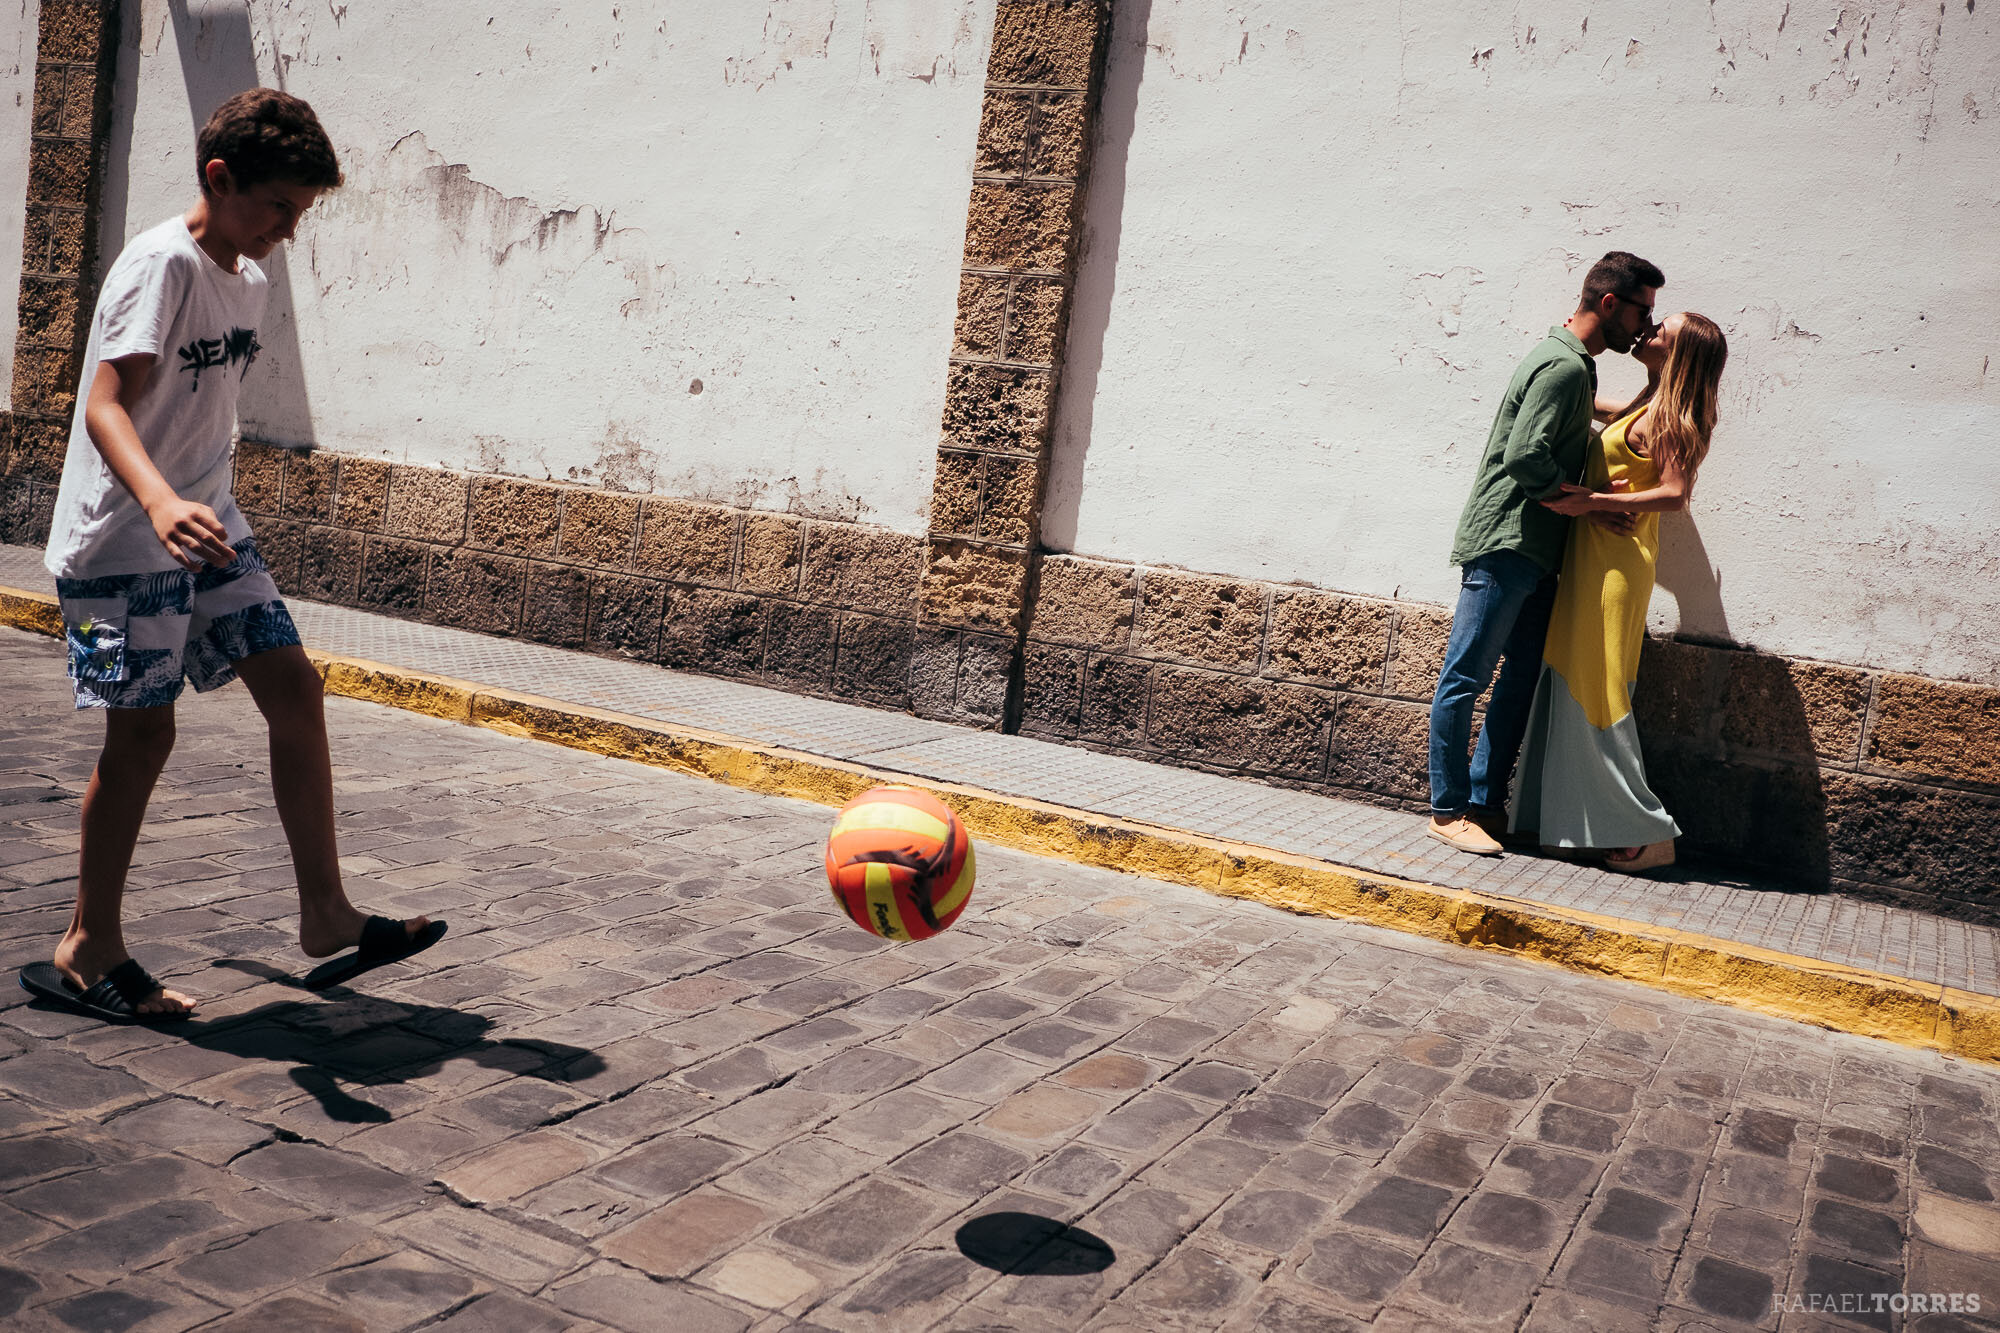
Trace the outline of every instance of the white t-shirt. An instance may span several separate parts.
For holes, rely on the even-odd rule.
[[[150,379],[129,413],[150,459],[179,497],[210,506],[223,524],[230,544],[251,534],[231,492],[231,445],[240,383],[260,349],[256,333],[269,294],[266,276],[251,260],[240,257],[237,273],[226,272],[195,243],[183,219],[177,216],[137,236],[124,248],[103,283],[95,309],[45,561],[50,572],[61,577],[92,577],[179,569],[157,537],[142,507],[116,477],[87,434],[85,408],[99,363],[145,352],[155,356]]]

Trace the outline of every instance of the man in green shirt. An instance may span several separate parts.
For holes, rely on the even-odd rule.
[[[1583,475],[1596,395],[1595,356],[1606,349],[1628,353],[1651,324],[1654,299],[1665,278],[1656,266],[1627,252],[1613,251],[1588,270],[1577,310],[1518,366],[1499,408],[1454,540],[1451,561],[1461,566],[1461,590],[1430,715],[1429,766],[1432,813],[1428,834],[1464,852],[1499,855],[1508,789],[1531,709],[1570,520],[1540,504]],[[1476,753],[1467,759],[1474,702],[1493,685]]]

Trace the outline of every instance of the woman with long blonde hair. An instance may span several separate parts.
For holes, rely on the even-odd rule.
[[[1569,517],[1605,511],[1634,517],[1634,526],[1623,534],[1595,523],[1572,523],[1510,813],[1510,828],[1534,831],[1546,851],[1602,861],[1612,869],[1635,872],[1673,863],[1678,827],[1648,786],[1631,704],[1657,562],[1659,513],[1683,509],[1710,446],[1728,344],[1718,325],[1702,315],[1683,311],[1647,332],[1631,352],[1650,372],[1646,390],[1611,416],[1589,457],[1583,484],[1570,484],[1546,506]]]

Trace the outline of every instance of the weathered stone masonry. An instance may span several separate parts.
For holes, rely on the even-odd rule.
[[[117,0],[45,0],[40,9],[17,340],[11,391],[11,413],[0,414],[0,540],[32,544],[46,542],[48,521],[60,475],[98,280],[97,221],[104,172],[116,38]]]
[[[912,700],[920,713],[972,720],[980,715],[965,698],[965,681],[1005,684],[1001,699],[1018,707],[1020,644],[1036,578],[1051,422],[1078,253],[1078,234],[1111,9],[1099,0],[1003,0],[998,6],[974,166],[947,398],[935,471],[921,603],[924,623],[915,660],[919,679],[946,678],[956,666],[961,692],[955,708],[942,708],[943,690],[927,688]]]
[[[289,451],[245,441],[237,449],[235,495],[253,522],[281,587],[299,596],[483,632],[608,653],[896,708],[911,704],[909,676],[922,548],[920,539],[868,526],[575,486],[456,472],[321,451]],[[997,697],[983,720],[998,720]]]
[[[1321,590],[1050,555],[1044,562],[1025,655],[1023,733],[1416,809],[1427,797],[1428,706],[1451,623],[1447,609],[1340,595]],[[1686,832],[1684,849],[1810,885],[1834,884],[1978,919],[2000,919],[2000,689],[1675,641],[1651,640],[1643,658],[1635,702],[1651,780]]]
[[[1428,703],[1450,621],[1444,608],[1042,552],[1040,526],[1049,442],[1109,7],[1094,0],[1004,0],[999,6],[969,207],[958,314],[927,537],[800,516],[245,443],[237,451],[237,494],[289,594],[642,660],[1409,808],[1424,800]],[[1652,779],[1685,828],[1689,852],[1986,919],[2000,919],[2000,690],[1690,643],[1649,642],[1636,701]],[[13,415],[0,416],[0,540],[45,541],[96,284],[95,233],[112,72],[114,0],[45,0],[42,10]]]

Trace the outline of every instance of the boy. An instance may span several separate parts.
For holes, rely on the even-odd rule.
[[[330,141],[307,103],[271,89],[252,89],[224,102],[197,137],[198,199],[192,208],[133,239],[109,271],[97,301],[46,558],[62,606],[77,707],[106,709],[105,743],[83,800],[77,905],[52,962],[22,968],[21,984],[37,996],[108,1021],[157,1021],[189,1017],[196,1001],[161,985],[127,954],[122,935],[122,894],[146,805],[175,741],[174,703],[186,679],[205,692],[241,676],[268,725],[274,795],[293,858],[301,902],[300,946],[311,958],[355,951],[315,970],[306,983],[319,989],[435,944],[446,924],[362,916],[347,899],[337,867],[329,754],[319,680],[230,490],[231,442],[239,386],[260,348],[255,334],[268,292],[257,262],[291,236],[301,216],[342,178]]]
[[[1606,350],[1628,352],[1650,327],[1655,295],[1665,278],[1656,266],[1628,252],[1609,252],[1587,272],[1577,310],[1518,366],[1499,408],[1454,540],[1451,561],[1461,567],[1461,587],[1431,712],[1429,767],[1432,813],[1426,833],[1458,850],[1481,855],[1500,855],[1508,789],[1532,707],[1570,521],[1541,505],[1582,474],[1597,390],[1594,357]],[[1493,687],[1476,753],[1466,761],[1474,703],[1490,682]],[[1631,525],[1604,517],[1608,526],[1628,531]]]

